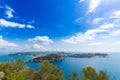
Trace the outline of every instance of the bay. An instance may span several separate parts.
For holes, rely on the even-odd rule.
[[[62,61],[56,62],[51,63],[57,66],[64,71],[65,75],[65,78],[68,79],[70,75],[71,72],[74,71],[78,72],[79,74],[80,76],[82,72],[81,70],[86,67],[89,66],[90,66],[94,67],[97,71],[102,70],[104,70],[111,78],[111,80],[120,80],[120,75],[119,77],[120,71],[120,62],[119,64],[120,58],[120,54],[109,54],[109,57],[107,58],[66,58]],[[22,58],[24,60],[28,60],[32,58],[31,56],[22,56],[24,55],[20,56],[12,56],[4,55],[0,55],[0,62],[15,61],[20,58]],[[37,72],[39,69],[39,64],[37,63],[27,63],[29,62],[25,63],[28,67],[35,69]]]

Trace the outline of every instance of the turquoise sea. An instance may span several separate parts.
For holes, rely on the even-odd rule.
[[[120,58],[120,54],[118,53],[114,53],[116,54],[109,54],[109,57],[107,58],[65,58],[63,61],[51,63],[57,66],[63,70],[65,74],[65,78],[68,78],[70,76],[70,72],[75,71],[77,71],[80,75],[81,73],[82,68],[89,66],[90,66],[94,67],[97,71],[102,70],[106,71],[107,73],[111,78],[111,80],[120,80],[120,62],[119,64]],[[0,55],[0,62],[5,62],[9,60],[12,61],[18,60],[16,59],[21,58],[25,60],[31,59],[31,56],[13,56],[11,57],[7,55]],[[25,64],[31,68],[33,68],[37,71],[39,68],[39,64],[37,63],[27,63]]]

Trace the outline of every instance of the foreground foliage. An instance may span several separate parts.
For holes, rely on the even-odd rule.
[[[38,71],[37,72],[32,69],[27,67],[27,66],[24,65],[24,61],[21,59],[17,60],[19,61],[13,62],[0,63],[0,80],[65,80],[64,78],[64,74],[62,70],[61,70],[57,67],[53,65],[48,61],[43,61],[40,65],[40,70]],[[82,76],[79,76],[77,72],[72,72],[70,77],[69,80],[110,80],[106,73],[103,71],[101,71],[97,73],[95,69],[91,67],[87,67],[83,69],[82,72],[83,72]]]

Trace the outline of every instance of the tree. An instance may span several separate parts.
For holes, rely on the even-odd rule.
[[[40,65],[40,71],[38,72],[39,76],[39,79],[42,80],[51,80],[49,79],[53,80],[52,79],[55,80],[63,80],[64,79],[64,75],[63,71],[62,71],[58,68],[57,67],[52,65],[51,63],[50,65],[50,62],[46,60],[47,61],[43,61]],[[54,78],[55,79],[53,79],[53,78]]]
[[[24,61],[22,59],[18,59],[17,61],[13,63],[13,67],[16,72],[18,72],[24,69]]]
[[[104,71],[100,71],[98,74],[95,69],[91,67],[87,67],[85,68],[84,68],[82,72],[83,72],[83,74],[82,79],[85,80],[110,80],[110,79]]]
[[[37,77],[35,75],[38,73],[34,71],[36,70],[28,68],[27,69],[26,67],[22,73],[25,75],[25,80],[37,80],[35,78]]]
[[[103,71],[100,71],[99,74],[99,80],[110,80],[109,76]]]
[[[17,72],[12,72],[8,74],[7,74],[5,78],[7,78],[4,80],[25,80],[25,78],[24,74]]]
[[[68,80],[79,80],[79,77],[77,72],[72,72],[71,74],[71,78]]]
[[[86,67],[88,68],[84,68],[82,72],[83,72],[83,80],[87,80],[85,79],[92,80],[98,80],[98,75],[95,70],[95,69],[91,67]]]

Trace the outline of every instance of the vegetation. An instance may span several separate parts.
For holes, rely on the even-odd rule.
[[[96,72],[94,68],[90,67],[85,68],[83,70],[83,74],[82,79],[85,80],[110,80],[106,73],[104,71],[100,71],[99,73]]]
[[[71,78],[68,80],[79,80],[79,77],[77,72],[72,72],[71,74]]]
[[[19,61],[13,62],[0,63],[0,80],[65,80],[64,78],[64,74],[62,70],[61,70],[57,67],[53,65],[48,61],[47,60],[43,61],[40,65],[40,70],[38,71],[37,72],[32,69],[31,69],[24,65],[24,63],[22,59],[17,60]],[[83,72],[82,76],[79,76],[77,72],[72,72],[70,77],[69,80],[110,80],[106,73],[104,71],[100,71],[99,73],[96,72],[94,68],[90,67],[86,67],[88,68],[84,68],[82,72]]]

